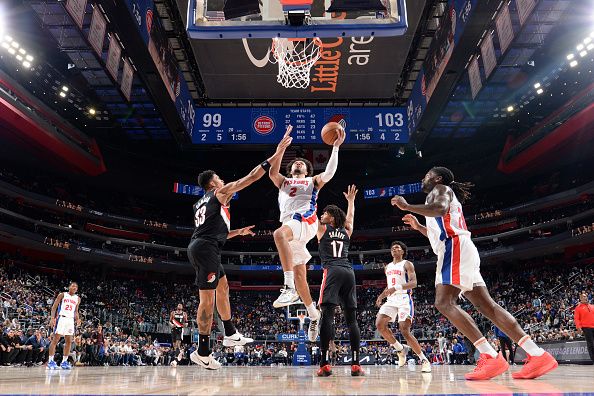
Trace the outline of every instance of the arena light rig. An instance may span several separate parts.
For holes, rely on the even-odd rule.
[[[11,36],[7,35],[0,35],[0,47],[11,55],[26,68],[29,69],[32,65],[34,57],[28,53],[28,51],[24,48],[15,40]]]

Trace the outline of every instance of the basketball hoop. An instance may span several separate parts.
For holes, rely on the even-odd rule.
[[[297,88],[304,89],[308,87],[310,83],[310,72],[312,67],[320,57],[320,47],[322,43],[319,38],[308,39],[302,38],[295,39],[275,37],[272,44],[270,62],[274,64],[278,64],[277,82],[286,88]]]
[[[299,309],[298,311],[297,309],[297,317],[299,321],[300,328],[301,330],[305,327],[304,326],[307,316],[307,312],[308,311]]]

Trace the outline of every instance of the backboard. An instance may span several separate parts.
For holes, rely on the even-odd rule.
[[[243,8],[238,12],[229,12],[230,0],[190,0],[187,18],[188,34],[191,39],[281,38],[367,37],[374,36],[383,37],[404,35],[408,26],[405,0],[369,0],[371,10],[362,5],[367,0],[354,0],[358,5],[356,10],[348,9],[341,5],[336,12],[327,12],[332,7],[339,7],[330,0],[261,0]],[[251,0],[232,0],[241,5]],[[233,18],[237,15],[244,15]]]

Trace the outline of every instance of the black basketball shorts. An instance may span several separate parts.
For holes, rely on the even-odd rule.
[[[173,327],[172,330],[172,338],[173,342],[182,340],[182,336],[183,328],[177,327]]]
[[[218,285],[219,279],[225,276],[225,272],[221,263],[221,250],[219,246],[216,242],[203,239],[193,239],[188,246],[188,257],[195,270],[196,274],[195,283],[200,290],[214,290]]]
[[[325,304],[340,305],[344,308],[357,308],[356,283],[354,271],[351,267],[333,265],[325,268],[324,270],[322,283],[320,291],[320,296],[318,304],[321,306]]]

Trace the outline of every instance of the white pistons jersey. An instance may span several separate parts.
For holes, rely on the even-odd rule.
[[[317,212],[317,201],[318,189],[314,186],[314,181],[312,177],[304,178],[285,178],[282,185],[279,189],[279,197],[280,221],[283,223],[293,219],[311,224],[315,223],[317,219],[316,210]]]
[[[387,284],[388,289],[397,285],[403,285],[408,282],[408,278],[405,267],[406,260],[403,260],[397,263],[392,262],[387,265],[385,269]],[[393,293],[387,297],[387,302],[395,305],[401,302],[401,296],[404,294],[409,294],[410,290],[397,290]]]
[[[449,240],[456,236],[471,236],[471,232],[467,229],[461,205],[453,191],[451,191],[453,197],[446,215],[442,217],[426,217],[427,235],[433,250],[436,255],[443,253],[446,247],[446,240]]]
[[[79,302],[79,297],[76,295],[71,295],[67,292],[64,292],[62,300],[60,304],[59,309],[58,315],[64,317],[70,318],[74,318],[77,306]]]

